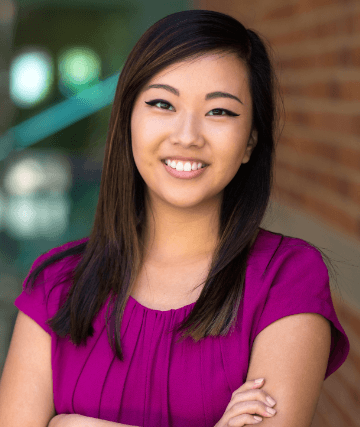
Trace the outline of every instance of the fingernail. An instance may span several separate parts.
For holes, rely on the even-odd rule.
[[[266,399],[272,407],[274,405],[277,403],[270,397],[266,397]]]
[[[255,384],[259,384],[263,382],[264,380],[264,378],[259,379],[255,380]]]
[[[276,410],[272,408],[267,407],[266,409],[268,413],[271,413],[269,414],[274,415],[276,412]]]

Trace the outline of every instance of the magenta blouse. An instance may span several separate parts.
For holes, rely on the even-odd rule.
[[[337,317],[332,301],[327,267],[322,258],[321,253],[302,239],[285,237],[281,243],[281,237],[261,228],[250,253],[244,286],[243,299],[239,307],[236,328],[233,333],[222,337],[207,337],[196,343],[189,337],[179,344],[175,341],[180,335],[166,332],[171,328],[182,321],[194,307],[195,303],[173,310],[164,311],[149,309],[130,297],[126,306],[121,331],[121,339],[124,355],[124,362],[119,361],[109,345],[105,323],[107,301],[93,321],[94,337],[89,337],[86,344],[76,348],[69,338],[59,338],[44,321],[53,316],[64,302],[71,284],[70,280],[59,285],[56,280],[66,270],[71,273],[82,255],[70,256],[49,266],[37,277],[34,290],[30,294],[24,290],[14,302],[15,306],[37,322],[51,337],[51,356],[53,376],[53,395],[56,414],[74,413],[90,417],[141,427],[213,427],[223,415],[232,395],[246,380],[251,350],[255,337],[270,324],[283,317],[295,314],[308,312],[320,314],[331,322],[331,350],[324,380],[341,366],[346,359],[350,349],[349,340]],[[23,288],[29,275],[38,264],[55,253],[87,240],[88,237],[55,248],[36,258],[24,283]]]

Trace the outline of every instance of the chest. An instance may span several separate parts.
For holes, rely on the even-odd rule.
[[[193,303],[198,299],[204,285],[200,282],[205,281],[210,265],[209,260],[191,265],[178,266],[174,265],[152,265],[148,264],[144,265],[134,285],[131,295],[137,302],[146,307],[155,310],[165,311],[173,309],[177,309]],[[198,287],[194,290],[197,285]]]

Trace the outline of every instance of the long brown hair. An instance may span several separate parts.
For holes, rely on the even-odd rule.
[[[252,240],[259,228],[267,208],[273,183],[273,174],[276,133],[279,118],[276,99],[277,79],[270,59],[271,47],[254,31],[246,28],[234,18],[222,13],[205,10],[190,10],[171,14],[158,21],[146,31],[131,51],[119,77],[112,109],[107,137],[99,197],[93,227],[88,240],[50,257],[32,272],[27,283],[32,288],[37,275],[51,263],[71,255],[82,254],[81,259],[74,270],[72,285],[66,300],[55,315],[46,322],[55,333],[62,337],[69,334],[73,343],[78,346],[94,333],[92,323],[95,316],[108,297],[112,295],[116,303],[111,315],[111,327],[115,329],[115,346],[117,357],[123,362],[123,355],[120,340],[121,320],[135,280],[139,274],[144,258],[143,242],[145,218],[145,184],[138,171],[132,154],[130,124],[134,102],[140,92],[153,76],[172,64],[212,53],[235,53],[247,67],[253,105],[252,119],[254,128],[258,133],[258,140],[248,163],[242,165],[232,180],[225,188],[221,207],[219,239],[205,283],[200,296],[191,312],[177,330],[183,332],[182,339],[191,336],[196,342],[207,336],[226,335],[235,321],[242,295],[248,256]],[[108,329],[109,344],[114,347]]]

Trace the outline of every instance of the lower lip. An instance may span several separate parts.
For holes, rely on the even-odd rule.
[[[184,179],[189,179],[194,178],[198,176],[203,173],[208,166],[205,167],[194,171],[178,171],[169,166],[162,162],[167,172],[171,175],[177,178]]]

